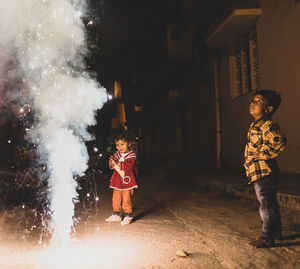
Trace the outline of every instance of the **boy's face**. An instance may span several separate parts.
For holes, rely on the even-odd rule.
[[[121,153],[125,153],[129,151],[129,146],[128,142],[125,141],[121,139],[119,140],[115,140],[116,147],[119,152]]]
[[[255,120],[257,120],[270,113],[273,109],[273,107],[269,106],[267,101],[266,98],[259,94],[254,96],[252,102],[250,103],[249,110],[250,115],[253,116]]]

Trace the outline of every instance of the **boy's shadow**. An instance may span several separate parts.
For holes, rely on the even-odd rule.
[[[286,242],[276,243],[275,247],[281,247],[296,246],[300,246],[300,241],[295,241],[297,242]],[[294,240],[300,238],[300,234],[294,234],[290,235],[282,237],[282,240],[287,241]]]
[[[282,237],[282,240],[294,240],[300,238],[300,233],[298,234],[294,234]]]
[[[278,243],[274,246],[277,247],[283,247],[296,246],[300,246],[300,241],[297,241],[295,242],[282,243]]]

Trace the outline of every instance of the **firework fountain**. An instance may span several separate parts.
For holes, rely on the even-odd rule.
[[[82,176],[87,167],[88,156],[84,141],[92,138],[86,130],[87,126],[95,124],[95,113],[107,100],[107,93],[86,70],[84,59],[88,53],[82,19],[86,6],[84,0],[14,0],[6,1],[0,0],[0,57],[4,65],[14,59],[7,80],[22,78],[29,90],[29,99],[35,112],[36,123],[28,132],[28,138],[37,145],[43,160],[47,165],[49,173],[48,184],[49,190],[48,195],[49,207],[51,214],[51,227],[54,232],[53,237],[56,242],[65,243],[69,241],[71,229],[73,225],[74,203],[77,197],[75,176]]]

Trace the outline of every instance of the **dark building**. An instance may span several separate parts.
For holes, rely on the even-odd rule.
[[[294,123],[299,113],[296,101],[299,94],[297,70],[299,54],[296,49],[299,42],[297,36],[298,23],[295,19],[300,11],[298,1],[292,0],[277,1],[263,0],[201,1],[110,1],[111,25],[105,31],[111,38],[106,40],[110,45],[107,56],[111,64],[107,66],[111,73],[110,82],[120,81],[123,93],[122,100],[125,106],[127,124],[130,128],[138,131],[142,138],[145,159],[169,158],[177,154],[200,157],[205,156],[218,166],[225,164],[241,165],[243,161],[243,152],[247,129],[252,119],[248,114],[248,105],[254,91],[260,88],[273,88],[281,93],[283,101],[279,110],[275,116],[289,140],[289,147],[278,160],[283,171],[300,172],[297,163],[299,155],[299,129]]]

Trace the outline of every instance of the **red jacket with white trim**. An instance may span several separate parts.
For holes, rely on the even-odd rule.
[[[136,154],[132,151],[131,151],[127,153],[121,153],[117,151],[113,154],[112,158],[118,162],[119,162],[119,168],[120,170],[125,172],[125,175],[123,179],[122,177],[116,169],[114,169],[114,171],[110,181],[110,188],[112,188],[120,190],[126,190],[135,188],[139,188],[138,187],[136,180],[137,174],[136,158]]]

